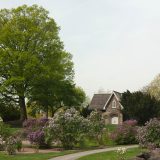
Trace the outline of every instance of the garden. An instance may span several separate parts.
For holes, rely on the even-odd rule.
[[[140,127],[137,126],[137,121],[133,120],[125,121],[122,125],[114,126],[106,126],[102,117],[101,118],[101,114],[95,111],[91,112],[91,114],[85,118],[75,109],[71,108],[66,110],[61,110],[56,113],[53,118],[47,119],[48,118],[32,119],[25,120],[22,128],[14,129],[2,122],[0,122],[0,151],[0,159],[14,159],[12,160],[21,159],[31,159],[44,160],[53,157],[60,156],[73,153],[87,150],[104,148],[118,145],[121,147],[116,151],[112,151],[103,153],[99,153],[80,158],[86,160],[92,159],[96,159],[100,156],[100,160],[107,159],[121,159],[133,157],[141,153],[144,148],[148,151],[154,150],[159,147],[160,143],[159,141],[160,129],[160,121],[157,119],[152,119],[148,122],[144,126]],[[127,149],[122,145],[137,144],[139,143],[141,148]]]
[[[160,120],[155,118],[160,116],[159,108],[160,104],[159,98],[154,95],[160,95],[159,91],[154,93],[152,87],[148,86],[145,92],[140,91],[133,93],[128,92],[123,93],[121,101],[124,107],[123,112],[125,121],[119,125],[105,125],[105,121],[99,112],[88,110],[89,102],[85,93],[81,87],[77,86],[74,81],[74,65],[71,54],[66,50],[59,34],[60,27],[56,23],[47,10],[37,5],[28,6],[24,5],[19,7],[11,9],[0,9],[0,89],[0,125],[0,159],[17,160],[46,160],[50,158],[83,151],[113,147],[118,146],[119,148],[115,151],[93,154],[79,159],[84,160],[126,160],[131,158],[144,160],[160,158]],[[126,145],[139,144],[141,148],[127,149]]]

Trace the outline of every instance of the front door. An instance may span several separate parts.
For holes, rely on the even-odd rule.
[[[111,118],[111,124],[118,124],[118,118],[119,117],[115,116]]]

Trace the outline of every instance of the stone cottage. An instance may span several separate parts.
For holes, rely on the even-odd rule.
[[[94,94],[93,98],[92,99],[90,104],[89,109],[93,110],[97,110],[101,112],[106,124],[121,124],[123,121],[123,116],[122,112],[123,106],[122,106],[120,101],[121,97],[122,94],[118,92],[114,91],[110,94],[109,93],[105,94]]]

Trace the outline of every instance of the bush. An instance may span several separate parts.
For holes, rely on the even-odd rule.
[[[152,119],[144,124],[146,125],[138,128],[137,139],[139,143],[142,147],[160,147],[160,120],[156,119],[158,118],[154,118]]]
[[[11,137],[13,136],[9,137],[6,141],[6,150],[9,155],[13,155],[16,154],[16,145],[17,143],[15,137]]]
[[[103,136],[105,129],[105,123],[103,119],[102,118],[101,114],[96,111],[92,111],[88,118],[89,122],[90,122],[89,125],[89,129],[88,136],[94,139],[99,143],[97,144],[103,144]]]
[[[49,119],[43,118],[39,119],[30,119],[26,120],[23,124],[24,129],[23,132],[23,137],[29,140],[31,143],[32,144],[36,145],[38,148],[41,147],[43,147],[48,148],[50,145],[49,141],[46,142],[45,140],[44,133],[44,126],[47,124],[48,120]]]
[[[36,145],[36,148],[39,148],[41,146],[45,146],[46,145],[45,140],[44,131],[42,130],[37,130],[39,131],[32,132],[29,134],[28,135],[27,139],[28,137],[28,139],[31,143],[32,144]]]
[[[0,135],[3,141],[4,141],[11,135],[11,131],[9,125],[7,125],[2,122],[0,122]]]
[[[83,141],[84,137],[84,136],[88,131],[88,123],[89,125],[88,119],[86,119],[80,115],[78,111],[77,111],[73,108],[64,111],[61,111],[55,114],[55,116],[49,122],[49,124],[45,131],[46,139],[54,140],[59,141],[61,142],[63,147],[66,149],[72,149],[74,145]]]
[[[118,126],[115,131],[111,134],[111,138],[115,143],[120,145],[127,144],[136,144],[137,142],[136,138],[137,132],[137,121],[135,120],[130,120],[123,122],[123,124],[122,125],[118,125]]]
[[[4,142],[2,137],[0,135],[0,151],[3,151],[4,149]]]

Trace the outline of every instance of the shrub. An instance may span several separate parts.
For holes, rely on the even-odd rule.
[[[89,122],[89,127],[88,136],[96,140],[99,144],[103,144],[103,134],[105,130],[105,124],[104,120],[103,120],[101,115],[100,113],[96,111],[92,111],[88,118]]]
[[[0,134],[0,151],[3,151],[4,149],[4,142],[2,136]]]
[[[13,155],[16,154],[16,142],[17,144],[15,137],[10,136],[6,141],[6,150],[9,155]]]
[[[16,140],[16,148],[18,152],[20,152],[22,148],[22,141],[20,137],[17,137]]]
[[[11,134],[11,131],[9,125],[7,125],[2,122],[0,122],[0,135],[3,141],[7,139],[7,136],[8,138]]]
[[[38,147],[46,145],[45,144],[45,140],[44,131],[42,130],[37,130],[39,131],[32,132],[29,134],[28,135],[27,139],[28,137],[28,139],[31,143],[32,144],[36,145],[36,148],[40,148]]]
[[[152,148],[156,147],[160,147],[160,120],[156,119],[158,118],[154,118],[152,119],[144,124],[146,125],[138,128],[137,139],[139,143],[142,147],[152,147]]]
[[[135,120],[130,120],[123,122],[123,124],[119,125],[118,126],[114,132],[112,132],[111,137],[113,141],[117,144],[133,144],[137,143],[136,139],[137,129],[137,125],[136,127],[137,121]]]
[[[53,140],[60,141],[65,149],[72,149],[74,145],[75,145],[83,140],[84,136],[88,131],[88,123],[89,125],[88,119],[86,119],[80,115],[78,111],[77,111],[73,108],[72,108],[65,111],[61,111],[55,114],[55,115],[49,122],[49,124],[45,131],[46,139],[49,140],[47,139]]]
[[[23,133],[23,137],[27,138],[31,143],[32,144],[33,144],[39,147],[47,147],[47,149],[50,145],[49,141],[46,142],[48,143],[45,142],[44,133],[44,126],[47,124],[48,120],[49,119],[43,118],[39,119],[30,119],[26,120],[23,124],[24,129]]]

